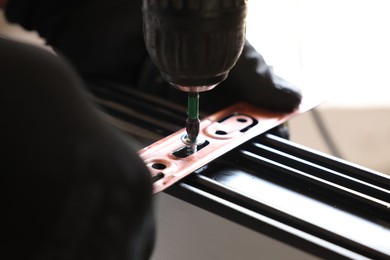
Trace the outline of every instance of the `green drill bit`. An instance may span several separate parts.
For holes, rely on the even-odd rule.
[[[186,122],[186,128],[188,140],[193,144],[195,145],[196,144],[196,140],[199,133],[199,121],[200,123],[199,116],[199,94],[196,92],[190,92],[188,95],[188,103],[187,114],[188,116]]]
[[[188,117],[192,119],[199,119],[199,94],[196,92],[190,92],[188,95]]]

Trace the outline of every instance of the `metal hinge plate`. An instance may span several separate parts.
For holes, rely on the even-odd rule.
[[[267,131],[278,125],[283,123],[295,116],[308,110],[321,103],[314,99],[309,102],[305,99],[297,110],[289,114],[285,114],[269,112],[249,104],[243,103],[236,104],[209,116],[203,119],[200,124],[200,138],[205,140],[204,146],[199,146],[198,151],[192,154],[187,155],[181,151],[186,148],[180,138],[186,133],[184,128],[140,150],[139,154],[146,164],[151,173],[153,181],[153,192],[156,193],[162,191],[194,171],[202,167],[208,163],[254,137]]]

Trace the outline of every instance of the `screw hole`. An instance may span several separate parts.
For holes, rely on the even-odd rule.
[[[243,118],[237,118],[237,121],[243,123],[247,122],[247,119]]]
[[[220,135],[227,135],[227,132],[221,130],[217,130],[215,133],[215,134]]]
[[[161,172],[158,173],[158,174],[152,177],[152,181],[153,183],[158,181],[164,178],[166,176]]]
[[[162,163],[155,163],[150,166],[154,169],[158,170],[162,170],[166,168],[166,165]]]

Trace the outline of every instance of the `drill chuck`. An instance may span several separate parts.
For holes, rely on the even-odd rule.
[[[144,28],[144,38],[147,49],[152,60],[159,69],[164,79],[184,92],[200,92],[209,90],[225,79],[241,54],[245,41],[246,0],[143,0]]]

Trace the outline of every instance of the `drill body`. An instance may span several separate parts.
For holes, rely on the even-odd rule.
[[[237,61],[242,51],[245,41],[247,0],[143,0],[144,36],[146,47],[153,62],[159,69],[163,78],[181,91],[188,92],[188,117],[186,121],[187,138],[183,138],[190,144],[196,144],[196,139],[199,132],[199,92],[208,91],[212,89],[227,77],[230,70]]]

